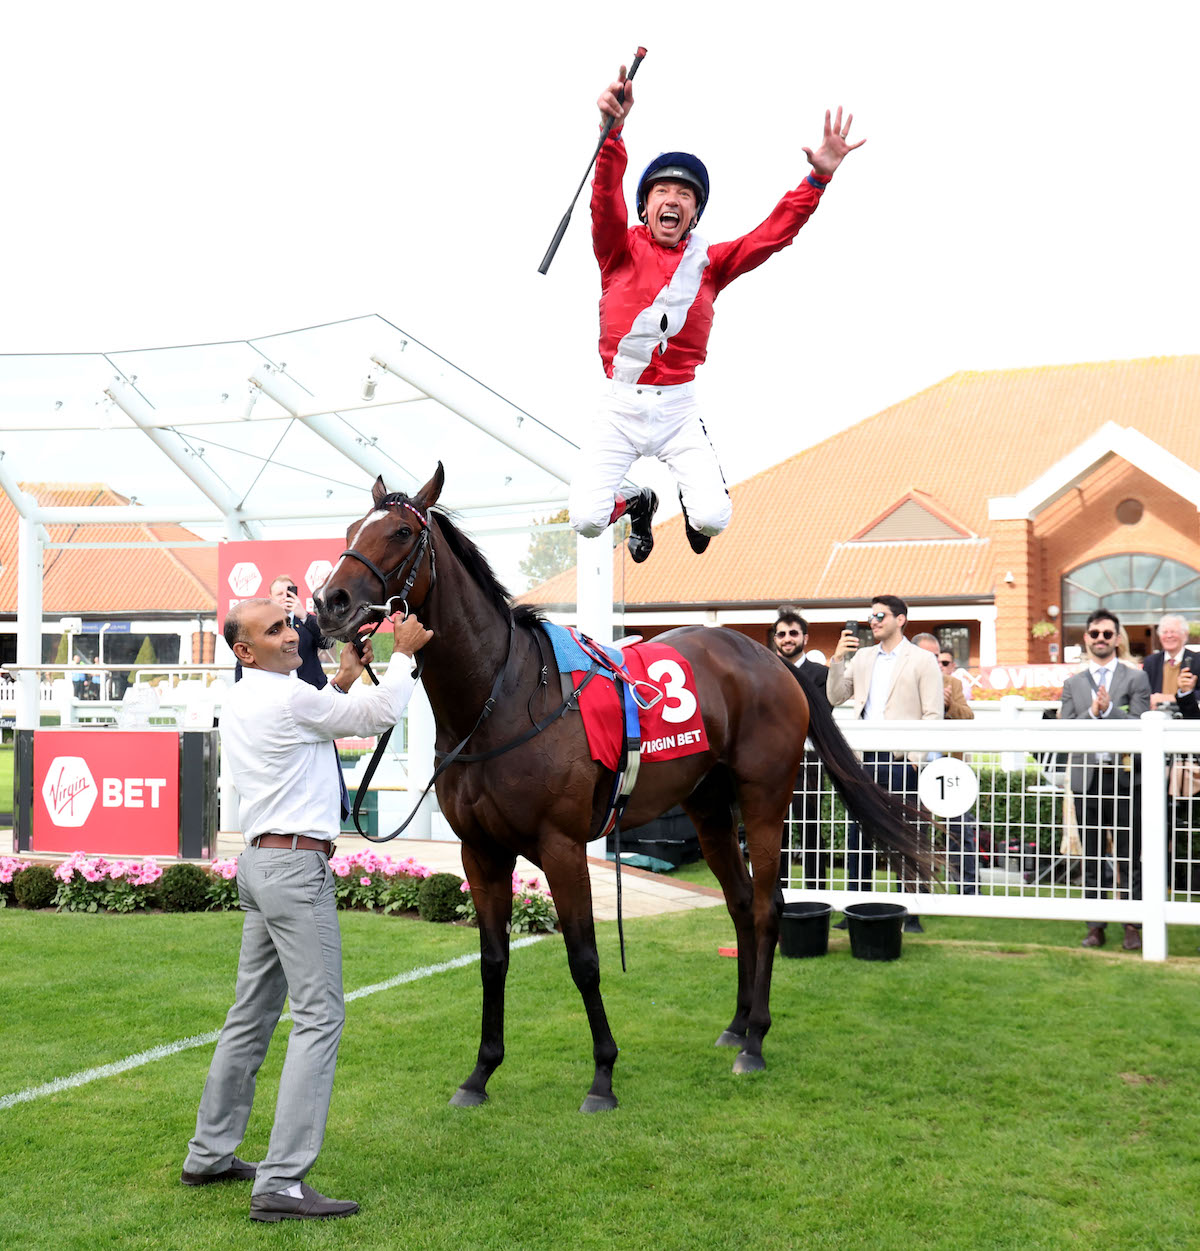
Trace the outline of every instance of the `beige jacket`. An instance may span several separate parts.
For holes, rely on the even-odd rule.
[[[890,720],[942,720],[944,705],[942,673],[936,657],[930,652],[916,646],[905,639],[898,644],[893,678],[885,706],[884,717]],[[851,700],[860,717],[869,693],[873,668],[880,649],[879,644],[861,649],[847,660],[831,660],[826,690],[830,701],[835,706]],[[924,758],[924,752],[909,753],[911,762],[918,765]]]

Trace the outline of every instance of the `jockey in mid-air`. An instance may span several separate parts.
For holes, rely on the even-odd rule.
[[[665,152],[649,163],[637,184],[637,213],[642,224],[629,229],[622,182],[628,161],[621,131],[634,103],[625,67],[597,100],[603,121],[616,119],[598,154],[592,195],[593,247],[601,270],[600,355],[610,382],[582,447],[568,502],[573,529],[592,538],[625,514],[631,519],[629,549],[634,562],[644,562],[653,548],[652,520],[659,501],[649,487],[627,496],[620,493],[624,476],[639,455],[657,458],[668,466],[679,492],[688,542],[697,554],[730,523],[731,507],[723,475],[693,392],[695,370],[705,359],[716,297],[726,285],[789,244],[814,211],[830,179],[846,155],[866,141],[847,142],[853,115],[826,113],[822,146],[815,151],[803,148],[812,170],[796,189],[787,193],[763,223],[739,240],[711,245],[694,232],[709,197],[709,175],[701,160],[688,152]]]

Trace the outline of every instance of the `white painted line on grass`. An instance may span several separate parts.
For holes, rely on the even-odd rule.
[[[213,1044],[219,1039],[220,1030],[213,1030],[206,1033],[159,1045],[109,1064],[86,1070],[17,1092],[0,1097],[0,1110],[54,1094],[155,1062],[186,1050]],[[361,987],[344,995],[347,1002],[478,962],[481,956],[473,952],[436,965],[424,966],[399,974],[385,981]],[[541,935],[524,937],[511,942],[511,949],[515,950],[541,941]],[[290,1014],[282,1014],[280,1021],[291,1020]]]

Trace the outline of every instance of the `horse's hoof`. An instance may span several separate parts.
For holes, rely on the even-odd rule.
[[[473,1090],[463,1087],[459,1087],[449,1101],[450,1106],[459,1107],[476,1107],[485,1103],[488,1098],[487,1093]]]
[[[746,1035],[735,1033],[729,1030],[725,1030],[718,1039],[714,1045],[717,1047],[735,1047],[740,1050],[745,1046],[746,1040]]]
[[[591,1113],[617,1109],[618,1101],[614,1095],[600,1095],[589,1093],[585,1098],[579,1109],[580,1113]]]
[[[734,1074],[742,1074],[761,1071],[765,1070],[765,1062],[761,1056],[742,1051],[736,1058],[732,1070]]]

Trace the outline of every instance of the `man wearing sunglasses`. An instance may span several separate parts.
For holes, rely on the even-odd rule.
[[[804,890],[824,889],[828,884],[829,854],[821,837],[821,778],[817,754],[806,741],[804,761],[797,775],[791,807],[792,829],[792,860],[802,860]],[[791,606],[783,605],[778,611],[777,618],[771,629],[771,643],[776,652],[792,671],[810,699],[823,699],[828,706],[827,687],[828,667],[805,655],[809,631],[807,622]],[[790,885],[790,877],[785,873],[782,880],[785,886]]]
[[[1110,836],[1120,878],[1118,894],[1126,898],[1141,898],[1141,865],[1140,776],[1136,759],[1127,763],[1111,752],[1098,752],[1070,755],[1070,785],[1084,853],[1083,881],[1085,897],[1099,898],[1101,891],[1114,888],[1113,872],[1106,845]],[[1109,723],[1138,718],[1150,707],[1150,682],[1143,671],[1121,663],[1116,656],[1120,625],[1116,616],[1105,610],[1094,611],[1086,622],[1083,641],[1088,657],[1087,667],[1065,680],[1059,719],[1101,720]],[[1106,922],[1089,922],[1083,947],[1102,947],[1106,940]],[[1141,949],[1140,925],[1126,924],[1122,948],[1132,951]]]
[[[843,631],[830,663],[827,691],[831,704],[835,705],[851,700],[864,720],[940,720],[943,716],[944,697],[941,670],[933,655],[909,642],[903,633],[907,618],[907,604],[897,596],[886,595],[874,597],[868,618],[875,645],[860,650],[857,632]],[[864,752],[863,767],[881,785],[917,804],[917,771],[924,753]],[[858,824],[851,822],[847,830],[846,889],[864,891],[873,889],[874,855],[864,847]],[[911,913],[903,926],[907,932],[923,932],[919,920]]]

